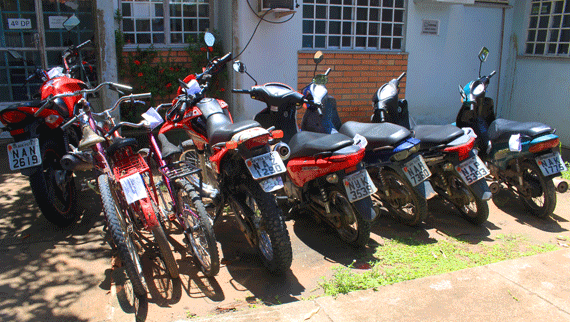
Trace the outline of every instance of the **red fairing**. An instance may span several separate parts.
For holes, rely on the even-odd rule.
[[[80,80],[72,78],[66,76],[62,76],[46,81],[40,89],[41,95],[41,99],[45,99],[51,95],[55,95],[65,93],[78,91],[86,87],[84,83]],[[81,99],[81,95],[70,97],[64,97],[63,99],[68,109],[69,115],[73,115],[73,109],[76,102]]]
[[[331,157],[317,159],[310,157],[294,158],[287,163],[287,170],[290,177],[295,185],[302,187],[308,182],[322,176],[352,167],[358,164],[364,158],[365,148],[356,153],[348,155],[331,156]]]
[[[218,151],[213,155],[209,158],[211,162],[215,165],[215,169],[218,174],[220,173],[221,169],[220,170],[221,165],[221,161],[225,155],[228,151],[228,149],[224,147]]]

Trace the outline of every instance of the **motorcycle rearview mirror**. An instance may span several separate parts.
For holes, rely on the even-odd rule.
[[[314,75],[316,75],[317,68],[319,63],[324,59],[324,54],[319,49],[314,55],[313,59],[315,63]]]
[[[479,77],[481,77],[481,70],[482,64],[485,60],[486,61],[489,51],[486,47],[482,47],[478,55],[478,57],[480,61],[479,73]]]
[[[215,37],[212,33],[208,32],[205,32],[204,36],[204,40],[206,44],[206,45],[210,47],[214,45],[215,41]]]
[[[12,50],[8,50],[8,52],[14,59],[24,61],[24,59],[20,53],[16,51]]]
[[[63,27],[68,31],[70,31],[79,25],[81,21],[80,20],[74,13],[73,15],[63,22]]]
[[[313,79],[313,83],[319,85],[326,85],[328,82],[328,77],[325,75],[327,74],[318,74],[320,75],[316,75]]]
[[[255,85],[258,85],[257,81],[246,71],[246,65],[242,62],[238,60],[233,63],[233,69],[237,72],[241,74],[245,74],[244,73],[250,77],[255,83]]]

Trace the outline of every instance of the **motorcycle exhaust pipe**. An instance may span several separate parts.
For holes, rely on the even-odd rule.
[[[563,193],[567,192],[569,187],[568,182],[558,178],[553,178],[553,182],[556,188],[557,192],[562,193]]]
[[[494,195],[498,193],[501,189],[500,184],[497,182],[491,182],[493,183],[489,184],[489,188],[492,194]]]
[[[290,156],[290,148],[286,143],[280,142],[274,146],[274,151],[278,152],[282,160],[287,160]]]
[[[93,169],[93,162],[84,161],[84,160],[72,154],[65,154],[60,161],[60,163],[64,170],[73,171],[88,171],[92,169]],[[85,160],[89,160],[91,158],[89,158]]]

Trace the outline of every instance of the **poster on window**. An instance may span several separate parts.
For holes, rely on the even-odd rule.
[[[49,28],[52,29],[64,29],[63,23],[69,18],[65,16],[49,16],[48,18],[49,24]]]

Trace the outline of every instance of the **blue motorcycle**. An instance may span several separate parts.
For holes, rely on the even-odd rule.
[[[486,97],[486,90],[491,79],[495,74],[495,70],[487,76],[481,76],[481,66],[488,56],[489,50],[483,46],[478,56],[480,61],[479,78],[459,88],[463,103],[456,120],[456,126],[461,127],[472,127],[477,135],[476,144],[480,151],[479,155],[486,164],[490,170],[493,181],[489,186],[494,196],[503,188],[509,189],[520,197],[529,210],[537,217],[546,218],[552,214],[556,206],[556,191],[552,179],[567,169],[558,151],[559,139],[554,129],[547,125],[537,122],[519,122],[495,117],[494,103],[491,98]]]
[[[418,153],[420,146],[420,140],[414,138],[411,131],[399,125],[390,123],[375,124],[350,121],[341,125],[334,98],[328,94],[326,87],[330,68],[323,74],[315,75],[312,82],[304,88],[303,93],[309,100],[311,104],[306,104],[306,109],[301,126],[301,130],[325,133],[339,132],[360,141],[366,150],[363,162],[378,190],[373,196],[374,200],[386,208],[396,218],[405,224],[412,226],[418,225],[426,219],[428,211],[427,206],[427,200],[434,192],[428,180],[431,173],[423,157]],[[314,60],[316,65],[315,70],[323,58],[322,52],[318,51],[315,55]]]

